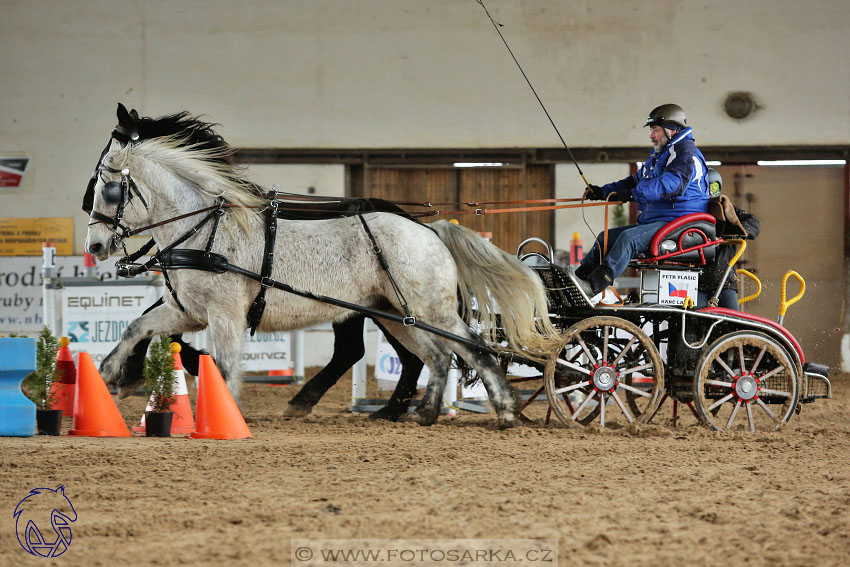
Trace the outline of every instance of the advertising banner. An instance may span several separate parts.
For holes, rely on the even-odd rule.
[[[88,352],[97,364],[117,345],[125,328],[161,296],[164,287],[157,285],[144,284],[140,285],[68,287],[62,290],[61,310],[62,316],[61,335],[66,336],[70,339],[69,349],[74,353],[82,351]]]
[[[0,257],[0,334],[11,333],[27,333],[34,337],[40,332],[45,323],[43,316],[43,299],[41,271],[42,267],[42,258],[40,250],[38,256],[14,257]],[[84,272],[83,256],[55,256],[56,277],[83,277]],[[103,281],[115,280],[114,265],[117,258],[111,258],[98,264],[99,277]]]
[[[0,218],[0,256],[28,256],[41,255],[43,243],[48,241],[54,244],[57,255],[66,256],[73,253],[73,243],[74,221],[72,217],[67,218]]]
[[[284,370],[292,368],[292,364],[290,344],[290,332],[286,331],[264,333],[259,331],[252,337],[246,329],[246,339],[242,359],[242,368],[246,371],[265,371]]]
[[[375,376],[377,380],[379,390],[393,390],[400,379],[401,371],[401,364],[398,356],[396,352],[386,339],[381,331],[377,329],[377,352],[375,362]],[[417,388],[423,388],[427,386],[429,376],[429,372],[427,366],[423,368],[417,381]]]
[[[20,187],[24,178],[30,159],[25,157],[0,157],[0,188],[5,188],[16,189]]]

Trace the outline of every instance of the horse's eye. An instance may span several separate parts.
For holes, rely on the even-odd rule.
[[[109,204],[119,204],[123,199],[123,188],[121,183],[116,181],[110,181],[105,184],[103,191],[103,197],[105,202]]]

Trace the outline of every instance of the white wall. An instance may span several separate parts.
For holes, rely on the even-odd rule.
[[[4,0],[0,28],[0,155],[25,155],[33,158],[24,188],[0,194],[3,216],[76,216],[76,251],[81,253],[85,219],[79,211],[80,195],[115,119],[114,108],[119,100],[152,117],[186,109],[223,124],[219,131],[236,147],[557,147],[559,142],[477,1],[470,0],[314,0],[308,1]],[[487,0],[487,4],[568,142],[576,146],[647,146],[641,120],[656,103],[672,101],[685,105],[700,144],[850,144],[850,77],[845,68],[850,47],[850,13],[846,0],[666,1],[637,3],[609,0]],[[728,91],[751,90],[763,107],[752,119],[737,123],[723,114],[722,103]]]
[[[558,147],[560,143],[479,4],[473,0],[3,0],[0,9],[0,157],[31,157],[30,169],[20,190],[0,190],[0,217],[74,216],[76,253],[82,253],[87,219],[79,208],[85,184],[115,121],[117,100],[153,117],[186,109],[222,125],[218,131],[236,147],[335,148]],[[648,146],[642,119],[655,104],[674,101],[685,106],[700,145],[850,144],[850,77],[846,63],[850,48],[850,11],[846,0],[660,0],[652,3],[615,0],[484,0],[567,141],[572,147]],[[285,191],[343,195],[344,173],[342,166],[252,166],[252,179],[264,185],[278,184]],[[575,211],[556,213],[557,242],[568,243],[573,231],[581,232],[586,248],[603,223],[598,213],[586,213],[590,230]],[[721,106],[728,92],[752,91],[762,108],[751,118],[737,123],[725,115]],[[570,163],[556,167],[557,196],[580,196],[581,181]],[[582,164],[589,181],[598,184],[626,176],[627,165]]]

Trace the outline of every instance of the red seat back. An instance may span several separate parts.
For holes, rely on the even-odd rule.
[[[717,245],[721,240],[716,237],[716,218],[708,213],[695,213],[680,217],[671,221],[658,230],[651,242],[645,258],[637,259],[642,263],[655,263],[667,260],[698,265],[704,265],[714,257]],[[667,246],[670,242],[676,245],[671,249]]]

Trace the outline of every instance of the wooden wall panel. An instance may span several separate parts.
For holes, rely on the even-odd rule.
[[[551,165],[504,168],[476,168],[464,169],[442,168],[374,167],[352,167],[349,172],[349,184],[353,196],[375,197],[389,200],[440,203],[486,202],[549,198],[554,195],[554,170]],[[492,232],[494,244],[513,254],[522,240],[532,236],[552,241],[554,218],[552,210],[544,212],[508,213],[478,216],[470,214],[456,215],[457,220],[463,225],[480,232]],[[468,207],[457,205],[438,205],[437,210],[473,210]],[[514,204],[485,204],[482,208],[522,207],[530,205]],[[425,223],[447,216],[424,218]],[[410,210],[427,210],[410,207],[406,207]]]

